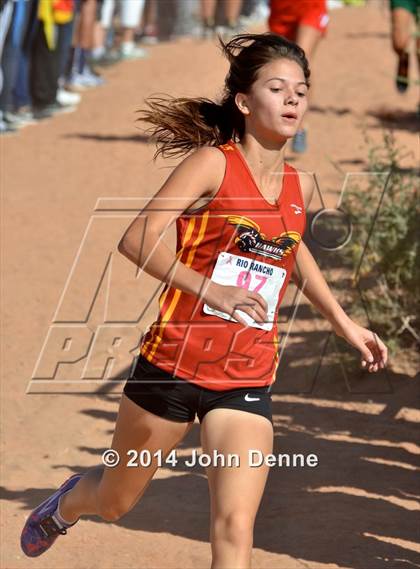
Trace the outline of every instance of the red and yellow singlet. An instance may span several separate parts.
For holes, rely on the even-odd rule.
[[[279,173],[279,184],[282,177],[282,191],[276,204],[269,203],[261,194],[243,156],[233,141],[218,147],[226,156],[226,168],[223,181],[217,193],[210,203],[195,213],[185,213],[177,219],[177,258],[187,266],[221,284],[245,287],[262,295],[268,303],[268,321],[263,325],[254,321],[247,314],[240,313],[248,323],[246,327],[231,319],[228,315],[212,309],[196,296],[166,285],[159,299],[160,311],[157,319],[145,334],[141,344],[141,354],[158,367],[174,375],[206,388],[219,391],[240,387],[263,386],[273,384],[278,363],[277,313],[293,269],[295,257],[307,223],[298,172],[286,163],[284,173]]]

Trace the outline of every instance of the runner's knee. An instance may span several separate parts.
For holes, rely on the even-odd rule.
[[[217,515],[213,523],[212,534],[215,541],[226,541],[238,548],[252,548],[254,521],[254,517],[245,512],[232,512],[230,513]]]

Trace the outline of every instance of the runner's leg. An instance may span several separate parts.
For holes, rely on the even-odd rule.
[[[264,454],[271,453],[273,444],[273,429],[269,419],[246,411],[218,408],[208,412],[203,419],[201,427],[201,437],[203,452],[212,455],[214,449],[226,457],[230,453],[239,455],[241,466],[233,468],[209,466],[207,471],[211,505],[211,524],[210,535],[212,550],[212,569],[231,568],[229,569],[251,568],[251,559],[254,523],[267,478],[269,467],[250,467],[248,460],[248,449],[258,449]]]
[[[305,25],[299,25],[297,31],[296,39],[296,43],[305,51],[306,56],[311,64],[315,52],[320,40],[321,40],[322,36],[321,32],[317,29],[311,26]]]
[[[408,87],[409,63],[409,43],[411,38],[413,22],[413,14],[404,8],[397,7],[391,11],[392,33],[392,45],[395,53],[397,54],[398,60],[395,83],[398,91],[404,93]]]
[[[412,32],[413,22],[413,16],[409,11],[403,8],[396,8],[391,11],[392,35],[392,43],[394,51],[398,56],[407,51]]]
[[[60,514],[67,522],[72,522],[82,515],[89,514],[96,514],[108,521],[116,521],[134,506],[142,495],[158,467],[157,458],[153,458],[151,465],[147,467],[126,467],[129,458],[126,451],[133,449],[140,451],[146,449],[152,454],[160,449],[164,458],[185,437],[193,423],[181,423],[162,418],[143,409],[123,394],[121,400],[120,406],[111,448],[119,453],[120,459],[119,465],[113,468],[101,466],[95,467],[87,471],[79,482],[68,492],[63,496],[60,502]]]

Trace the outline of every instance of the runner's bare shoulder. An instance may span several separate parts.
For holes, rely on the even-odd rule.
[[[180,213],[194,211],[210,201],[219,188],[224,178],[226,162],[223,152],[216,147],[204,146],[192,152],[185,158],[178,163],[162,186],[147,205],[143,211],[157,210],[163,202],[167,211],[176,210]],[[161,212],[159,216],[161,223],[165,213]]]
[[[149,230],[153,230],[160,234],[178,217],[186,212],[194,212],[208,203],[218,190],[224,178],[225,166],[225,156],[217,147],[203,146],[190,154],[176,166],[158,191],[147,203],[128,228],[122,239],[128,242],[131,238],[136,242],[147,218],[147,226]]]
[[[196,211],[206,206],[212,199],[219,189],[223,181],[226,167],[226,159],[223,153],[217,147],[211,146],[203,146],[190,155],[185,161],[189,160],[188,169],[199,169],[200,187],[202,192],[198,199],[188,207],[188,212]]]

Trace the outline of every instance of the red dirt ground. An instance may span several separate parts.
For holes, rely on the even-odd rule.
[[[2,541],[1,564],[2,568],[85,569],[96,567],[120,569],[155,569],[204,568],[210,566],[207,487],[203,469],[161,468],[140,503],[118,523],[110,524],[93,517],[82,521],[43,557],[32,560],[24,557],[19,546],[19,533],[30,510],[47,497],[68,475],[99,463],[101,452],[110,445],[119,399],[118,393],[89,382],[79,385],[53,382],[40,386],[56,393],[38,394],[34,380],[26,391],[86,229],[99,198],[118,198],[107,206],[140,208],[141,200],[121,201],[153,195],[168,175],[174,161],[151,163],[154,147],[138,138],[134,112],[149,94],[159,91],[181,96],[216,96],[220,91],[227,65],[213,43],[185,39],[150,47],[150,59],[124,63],[105,71],[106,86],[85,94],[77,112],[48,121],[1,140],[3,201],[2,352]],[[320,373],[314,388],[315,357],[326,340],[328,325],[304,307],[298,317],[274,392],[276,452],[316,452],[321,463],[316,469],[272,469],[255,528],[254,568],[289,569],[302,568],[407,569],[420,566],[418,539],[418,429],[419,413],[413,409],[418,387],[413,363],[391,359],[388,373],[361,379],[350,393],[339,366],[332,375]],[[395,61],[390,45],[388,12],[385,3],[371,2],[368,7],[333,10],[327,39],[321,44],[313,66],[315,109],[309,114],[310,151],[292,163],[317,174],[327,205],[335,204],[346,173],[364,171],[367,155],[362,128],[378,143],[386,126],[393,125],[398,142],[412,152],[403,165],[418,166],[418,139],[411,119],[417,103],[415,85],[402,97],[393,88]],[[107,251],[112,251],[129,218],[98,212],[92,240],[88,238],[57,318],[74,322],[86,308]],[[151,278],[134,287],[129,263],[121,257],[113,259],[112,283],[117,287],[108,310],[125,320],[142,307],[156,284]],[[199,446],[198,423],[180,448],[186,455]],[[113,350],[99,345],[94,362],[99,363]],[[156,299],[144,318],[147,326],[156,314]],[[125,328],[121,336],[138,335],[138,330]],[[88,324],[100,321],[96,306]],[[117,367],[129,366],[129,354]],[[89,393],[68,393],[80,387]],[[73,365],[73,376],[83,369]]]

